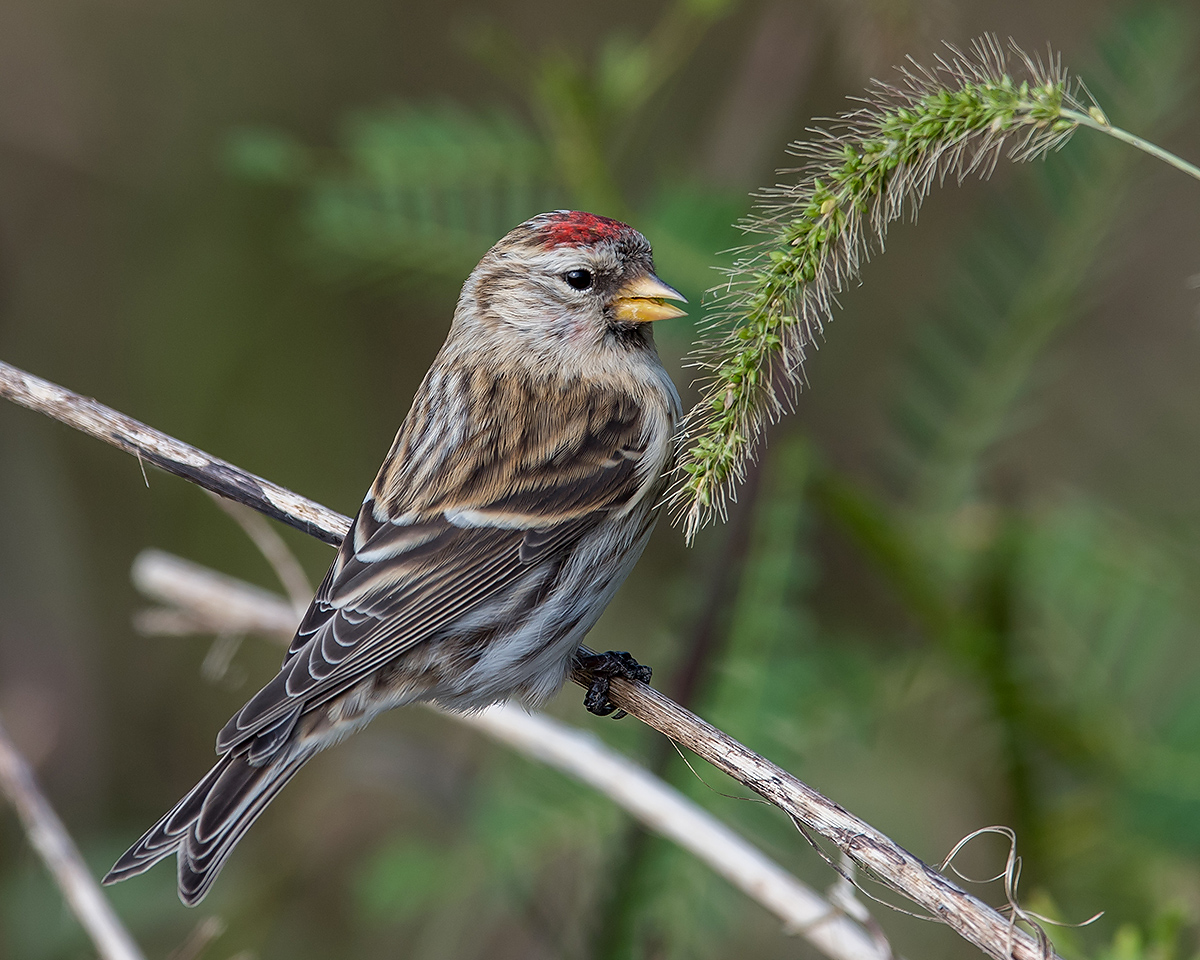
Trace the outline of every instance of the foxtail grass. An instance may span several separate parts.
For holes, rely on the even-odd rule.
[[[760,192],[754,213],[738,225],[760,241],[742,248],[724,283],[716,289],[710,328],[690,359],[700,371],[701,398],[684,422],[684,445],[671,504],[689,539],[714,516],[723,516],[765,427],[791,408],[802,380],[805,353],[831,317],[837,295],[853,281],[871,255],[882,250],[889,225],[907,212],[913,217],[935,183],[989,175],[1003,156],[1019,162],[1040,158],[1061,147],[1081,125],[1096,129],[1147,152],[1200,179],[1200,169],[1112,125],[1081,82],[1068,76],[1057,54],[1033,58],[1014,45],[1006,50],[995,37],[983,37],[965,53],[953,47],[929,69],[911,60],[896,83],[875,82],[856,107],[810,130],[811,138],[788,147],[800,166],[785,172],[795,180]]]

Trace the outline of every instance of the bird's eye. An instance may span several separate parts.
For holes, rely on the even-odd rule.
[[[593,276],[591,272],[585,269],[576,269],[566,272],[563,276],[568,285],[577,290],[585,290],[590,288],[593,283]]]

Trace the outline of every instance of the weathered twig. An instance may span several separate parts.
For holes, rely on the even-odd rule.
[[[77,847],[38,786],[32,771],[0,724],[0,789],[15,807],[29,841],[53,878],[103,960],[143,960],[143,956],[115,913],[88,869]]]
[[[142,612],[135,617],[135,625],[140,632],[148,634],[210,633],[215,634],[256,634],[290,641],[301,618],[288,602],[271,592],[165,552],[156,550],[143,550],[135,559],[131,572],[133,583],[143,593],[167,606]]]
[[[441,713],[474,728],[597,789],[654,831],[679,844],[781,919],[787,932],[802,935],[833,960],[890,960],[890,950],[832,904],[674,788],[588,734],[546,716],[506,704],[477,714]],[[161,622],[191,624],[190,633],[259,634],[285,644],[293,637],[299,618],[283,597],[158,550],[145,550],[135,559],[131,574],[137,589],[165,606],[138,614],[136,622],[143,633],[157,633]]]
[[[698,755],[785,811],[798,824],[829,840],[860,867],[888,887],[905,896],[996,960],[1048,960],[1055,955],[1049,944],[1013,927],[1013,923],[899,846],[894,841],[788,773],[645,684],[614,679],[610,698],[614,704]],[[332,543],[339,542],[349,526],[349,519],[254,476],[96,403],[0,362],[0,395],[80,429],[166,469]],[[585,687],[591,679],[577,672],[571,678]]]
[[[321,505],[173,438],[111,408],[0,361],[0,395],[26,408],[40,412],[133,455],[143,462],[184,478],[228,499],[243,504],[332,545],[339,545],[350,525],[349,519]]]
[[[539,714],[530,714],[515,705],[507,704],[461,720],[605,793],[651,830],[679,844],[784,921],[787,932],[802,935],[830,958],[852,957],[891,960],[888,945],[877,941],[839,908],[803,884],[730,829],[656,776],[609,748],[593,736]]]
[[[257,512],[226,500],[215,494],[210,494],[215,503],[237,523],[271,566],[296,613],[297,623],[307,609],[312,599],[314,591],[302,566],[277,531]]]

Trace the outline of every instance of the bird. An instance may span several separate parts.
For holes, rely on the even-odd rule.
[[[650,322],[682,316],[683,296],[655,275],[651,245],[640,232],[620,221],[580,211],[559,210],[535,216],[510,231],[487,252],[465,282],[444,344],[418,389],[409,412],[286,653],[281,670],[232,717],[216,738],[216,765],[118,860],[102,882],[126,880],[176,853],[179,897],[189,907],[202,901],[234,847],[274,797],[312,756],[358,730],[385,709],[426,701],[452,711],[475,711],[512,698],[534,709],[562,687],[580,645],[640,556],[655,524],[676,456],[681,408],[678,392],[657,354]],[[652,672],[623,651],[580,656],[592,679],[584,704],[593,714],[612,714],[607,681],[617,675],[648,682]]]

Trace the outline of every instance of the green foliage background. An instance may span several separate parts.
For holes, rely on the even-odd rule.
[[[939,193],[845,298],[795,415],[776,428],[726,527],[706,532],[690,552],[666,525],[590,641],[653,662],[659,685],[932,861],[975,828],[1003,822],[1017,829],[1027,905],[1070,921],[1106,911],[1093,926],[1054,932],[1067,958],[1172,960],[1200,948],[1200,706],[1197,335],[1200,192],[1122,147],[1082,133],[1046,163]],[[907,52],[927,61],[941,39],[964,42],[985,28],[1062,50],[1115,122],[1197,156],[1198,21],[1187,5],[836,2],[438,5],[274,3],[152,10],[65,0],[52,9],[21,0],[0,14],[0,355],[348,512],[357,503],[445,330],[459,284],[484,250],[517,221],[565,205],[629,219],[653,240],[660,274],[696,303],[692,318],[657,330],[664,357],[682,386],[690,377],[680,366],[755,185],[769,183],[785,142]],[[400,711],[311,765],[247,838],[198,915],[179,907],[167,867],[112,890],[113,900],[150,955],[167,955],[204,915],[228,924],[205,957],[785,957],[813,951],[686,855],[640,832],[603,798],[422,711]],[[146,490],[134,463],[64,429],[0,407],[0,711],[99,871],[208,767],[213,731],[274,668],[276,649],[248,641],[217,685],[199,678],[207,641],[137,638],[127,562],[149,544],[273,586],[254,548],[192,487],[155,474]],[[834,874],[784,819],[708,769],[693,771],[644,728],[590,718],[567,690],[552,709],[639,757],[811,883],[828,887]],[[86,944],[9,816],[0,821],[0,957],[85,957]],[[951,933],[874,908],[901,955],[972,957]],[[959,861],[970,876],[995,874],[1006,851],[981,839]],[[330,559],[323,546],[286,534],[315,579]]]

